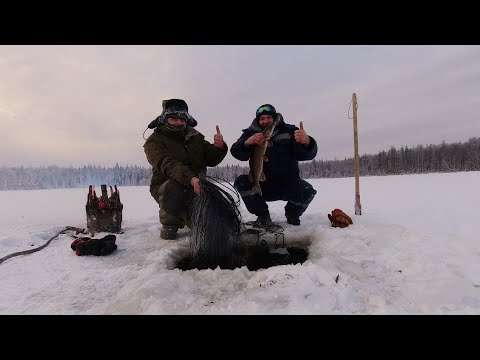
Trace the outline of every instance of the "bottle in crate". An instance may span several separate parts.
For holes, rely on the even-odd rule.
[[[92,233],[104,232],[117,233],[121,232],[122,215],[123,205],[120,200],[119,192],[115,184],[115,193],[110,185],[111,194],[108,198],[107,185],[102,183],[101,188],[102,195],[99,197],[96,196],[95,187],[90,185],[89,188],[89,193],[87,199],[86,210],[88,231]]]

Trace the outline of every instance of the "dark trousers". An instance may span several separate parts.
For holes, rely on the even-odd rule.
[[[249,212],[258,216],[262,216],[268,213],[268,206],[266,202],[280,200],[287,201],[285,208],[285,217],[300,217],[304,212],[316,194],[316,190],[306,181],[299,178],[281,181],[282,180],[275,181],[269,180],[260,183],[262,191],[262,195],[259,194],[251,195],[253,183],[248,180],[248,175],[241,175],[234,181],[234,186],[239,192],[244,202],[246,207]]]
[[[194,195],[193,191],[173,180],[169,179],[160,186],[150,186],[150,193],[159,205],[159,220],[162,225],[173,225],[182,228],[186,225],[190,228],[191,222],[189,211],[190,206],[193,200]]]

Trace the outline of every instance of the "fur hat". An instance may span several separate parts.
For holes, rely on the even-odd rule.
[[[169,99],[162,101],[162,108],[163,110],[160,116],[159,116],[150,123],[148,127],[152,129],[156,127],[161,124],[166,124],[166,120],[170,117],[180,118],[185,120],[187,126],[194,127],[197,125],[197,121],[188,113],[188,105],[184,100],[180,99]]]

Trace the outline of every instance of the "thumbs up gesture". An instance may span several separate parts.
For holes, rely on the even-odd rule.
[[[214,136],[214,146],[220,149],[223,148],[224,145],[223,136],[221,133],[218,125],[216,125],[216,133]]]
[[[305,131],[303,127],[303,123],[304,122],[300,121],[299,130],[295,130],[294,135],[295,141],[305,146],[307,148],[310,143],[310,138]]]

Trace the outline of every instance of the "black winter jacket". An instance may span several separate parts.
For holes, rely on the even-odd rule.
[[[298,127],[285,123],[281,114],[277,112],[277,123],[272,136],[273,146],[267,147],[266,154],[269,161],[264,163],[264,173],[268,181],[274,180],[286,180],[299,178],[299,170],[298,161],[313,160],[317,153],[317,142],[310,136],[310,143],[308,149],[295,141],[294,132]],[[239,160],[244,161],[248,160],[251,168],[251,158],[254,147],[244,147],[244,143],[250,136],[262,131],[256,119],[255,118],[249,128],[243,130],[243,134],[232,146],[230,151],[233,157]]]

